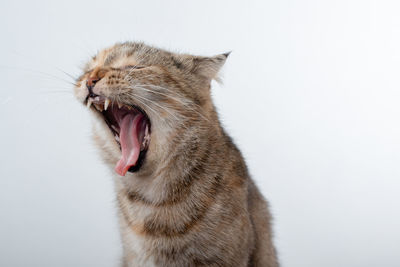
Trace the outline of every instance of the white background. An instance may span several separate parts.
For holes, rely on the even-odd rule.
[[[73,99],[70,78],[62,72],[78,75],[80,66],[99,49],[118,41],[139,40],[178,52],[211,55],[233,50],[224,69],[224,85],[213,84],[213,95],[224,125],[243,152],[252,175],[271,204],[274,221],[275,240],[282,266],[327,267],[400,266],[399,246],[400,242],[400,124],[400,1],[331,0],[277,1],[92,1],[19,1],[1,0],[0,5],[0,230],[0,266],[118,266],[121,253],[114,195],[110,172],[101,162],[90,139],[90,118],[86,110]]]

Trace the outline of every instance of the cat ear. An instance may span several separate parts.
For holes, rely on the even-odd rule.
[[[181,55],[172,57],[173,65],[179,69],[183,70],[192,74],[194,74],[202,79],[206,79],[209,83],[213,79],[220,82],[220,79],[218,77],[218,73],[225,62],[227,58],[231,52],[226,52],[228,53],[221,54],[211,57],[206,57],[187,55]]]
[[[213,79],[219,82],[220,82],[220,78],[219,78],[218,74],[220,70],[224,64],[227,58],[231,52],[227,52],[227,53],[220,54],[212,57],[194,57],[193,60],[193,67],[192,72],[210,81]]]

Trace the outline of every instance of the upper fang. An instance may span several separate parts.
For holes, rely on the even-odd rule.
[[[108,98],[106,98],[104,104],[104,110],[108,110],[107,109],[110,103],[110,99]]]

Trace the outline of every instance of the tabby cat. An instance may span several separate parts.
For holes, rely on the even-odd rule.
[[[94,116],[93,137],[106,164],[113,169],[120,227],[123,244],[123,266],[269,266],[278,266],[276,254],[272,241],[271,222],[267,203],[250,177],[240,152],[221,126],[210,96],[210,84],[213,79],[218,79],[218,73],[229,53],[208,57],[173,53],[140,43],[120,43],[101,51],[88,62],[73,89],[78,100],[86,105]]]

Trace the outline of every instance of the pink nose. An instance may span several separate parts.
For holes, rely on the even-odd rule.
[[[93,92],[95,85],[95,84],[103,78],[109,70],[110,69],[104,68],[97,67],[99,68],[95,68],[90,74],[89,77],[86,82],[86,86],[89,92],[89,95],[92,96],[96,96],[96,93]]]
[[[89,77],[86,82],[86,86],[89,91],[91,91],[91,90],[94,86],[100,79],[101,78],[95,77]]]

